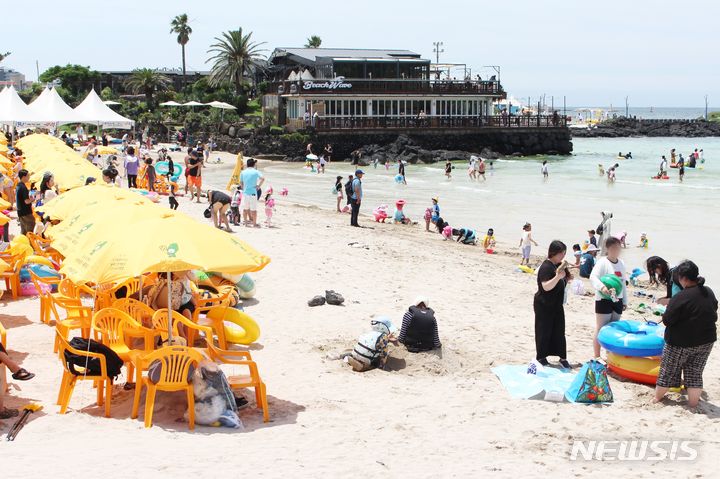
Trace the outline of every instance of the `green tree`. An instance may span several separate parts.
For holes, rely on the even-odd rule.
[[[11,52],[5,52],[4,54],[0,54],[0,62],[1,62],[11,54]]]
[[[76,100],[82,95],[86,94],[100,79],[100,73],[85,66],[69,64],[65,66],[56,65],[48,69],[39,76],[39,82],[49,83],[57,81],[69,92],[72,97],[71,101]]]
[[[207,53],[213,54],[206,62],[213,62],[210,80],[210,86],[218,86],[225,82],[232,82],[235,94],[240,94],[243,78],[255,69],[260,67],[260,63],[262,59],[260,46],[265,43],[256,43],[251,40],[252,32],[243,35],[242,27],[232,31],[224,32],[221,37],[215,37],[216,43],[212,44]]]
[[[177,33],[177,42],[180,44],[182,53],[182,64],[183,86],[184,87],[186,83],[186,58],[185,45],[189,42],[190,34],[192,34],[192,29],[187,22],[189,22],[187,14],[182,14],[176,16],[171,22],[171,28],[170,33]]]
[[[125,82],[126,87],[135,94],[144,94],[149,108],[153,106],[153,97],[156,92],[167,90],[171,86],[172,82],[167,76],[148,68],[134,69],[132,74]]]
[[[322,45],[322,41],[320,37],[316,35],[311,35],[307,40],[305,46],[305,48],[318,48]]]

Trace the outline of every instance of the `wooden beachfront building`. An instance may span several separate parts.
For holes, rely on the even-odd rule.
[[[498,78],[494,76],[487,78],[438,79],[437,71],[430,61],[411,51],[400,50],[311,48],[275,48],[269,60],[270,87],[263,103],[265,109],[275,112],[278,124],[294,130],[311,126],[320,131],[351,129],[397,129],[420,128],[426,129],[564,126],[564,119],[550,116],[510,117],[495,114],[493,103],[504,98],[506,94]]]

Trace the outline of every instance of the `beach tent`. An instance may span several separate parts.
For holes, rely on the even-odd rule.
[[[134,121],[130,119],[126,118],[114,111],[104,103],[97,94],[93,88],[88,94],[81,104],[76,107],[74,111],[78,114],[81,122],[90,124],[105,128],[130,129],[134,126]]]
[[[42,123],[53,123],[57,125],[61,125],[71,123],[79,123],[81,120],[78,114],[71,107],[67,105],[54,88],[47,88],[28,106],[42,121]]]
[[[116,101],[108,100],[102,102],[105,103],[103,104],[110,106],[117,105],[121,105],[121,103]]]
[[[314,78],[313,76],[308,69],[305,69],[300,76],[300,79],[305,80],[314,80]]]
[[[17,125],[30,124],[37,124],[39,118],[37,114],[32,110],[28,106],[19,96],[15,89],[12,85],[5,88],[0,94],[0,125],[9,126],[13,133]]]
[[[299,77],[296,71],[293,70],[288,77],[287,81],[296,81],[300,78]]]

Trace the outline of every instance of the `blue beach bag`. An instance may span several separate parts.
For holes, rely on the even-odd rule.
[[[597,360],[593,359],[584,364],[568,389],[565,394],[566,399],[571,402],[586,403],[592,403],[613,402],[613,394],[611,390],[607,374],[607,368],[605,364]]]

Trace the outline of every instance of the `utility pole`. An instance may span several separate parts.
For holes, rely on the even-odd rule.
[[[707,93],[704,97],[705,101],[705,121],[709,120],[708,119],[708,96]]]
[[[627,95],[625,98],[625,105],[626,115],[625,113],[626,118],[629,118],[629,98]]]
[[[440,41],[436,42],[432,42],[434,47],[433,51],[436,55],[436,64],[439,64],[439,54],[444,52],[444,49],[442,49],[444,43]]]

